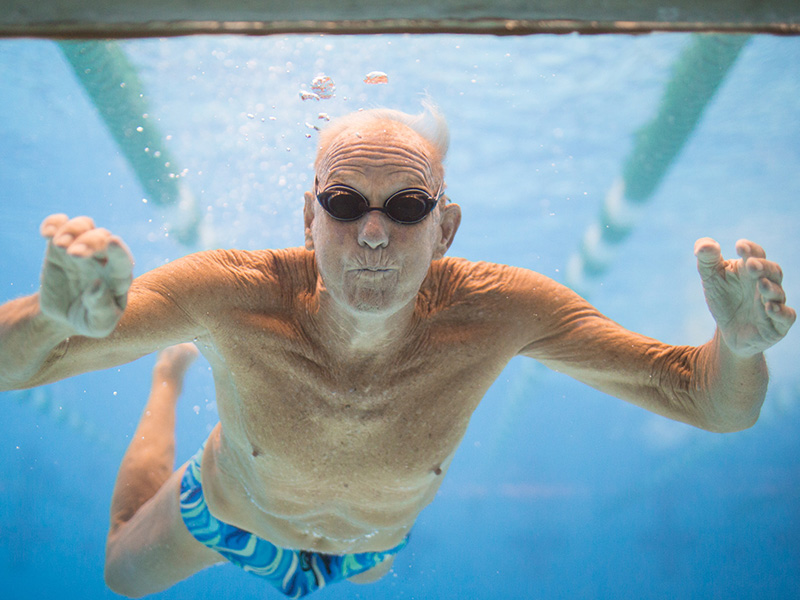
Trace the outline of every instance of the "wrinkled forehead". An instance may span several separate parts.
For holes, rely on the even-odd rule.
[[[433,146],[419,134],[401,123],[381,123],[365,129],[350,128],[343,131],[332,140],[326,148],[321,148],[316,164],[316,173],[320,186],[324,186],[330,181],[354,178],[398,178],[410,185],[420,185],[433,188],[441,182],[443,175],[442,165]]]

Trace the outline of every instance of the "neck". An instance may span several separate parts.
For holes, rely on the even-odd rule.
[[[325,289],[320,290],[319,323],[324,336],[336,350],[347,356],[366,354],[376,356],[387,350],[395,349],[406,340],[414,325],[415,298],[397,310],[376,313],[353,310],[338,303]]]

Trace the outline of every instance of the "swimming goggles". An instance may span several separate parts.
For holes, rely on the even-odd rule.
[[[317,199],[321,206],[333,219],[341,221],[356,221],[369,212],[376,211],[384,213],[392,220],[400,224],[414,224],[420,222],[434,209],[442,193],[443,182],[435,196],[431,196],[426,190],[415,188],[403,189],[393,194],[384,202],[383,207],[371,207],[366,197],[354,188],[341,184],[335,184],[318,193]]]

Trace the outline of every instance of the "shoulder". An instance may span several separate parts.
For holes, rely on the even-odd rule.
[[[476,318],[491,321],[498,326],[508,324],[512,327],[524,327],[526,323],[538,327],[541,323],[563,315],[580,313],[591,308],[586,301],[569,288],[544,275],[528,269],[489,262],[474,262],[457,258],[445,258],[433,263],[427,280],[422,290],[421,297],[430,314],[448,311],[454,315],[463,316],[469,320]]]
[[[289,248],[287,249],[247,251],[228,249],[223,249],[201,252],[187,256],[179,261],[180,267],[190,271],[204,270],[215,276],[239,282],[244,285],[251,283],[263,284],[270,282],[280,283],[281,285],[300,284],[311,278],[316,279],[313,253],[301,248]]]
[[[442,301],[449,300],[455,303],[477,301],[486,302],[529,301],[541,296],[564,290],[570,293],[565,287],[548,277],[527,269],[501,264],[481,261],[475,262],[460,258],[447,257],[433,263],[423,290],[427,288],[429,294],[440,297]]]
[[[137,288],[158,289],[179,295],[205,295],[217,302],[223,297],[231,302],[236,298],[259,298],[265,300],[306,289],[316,285],[316,272],[313,254],[302,248],[250,251],[226,249],[203,251],[184,256],[144,274],[134,282]]]
[[[426,297],[429,315],[436,314],[449,323],[469,324],[473,328],[480,324],[487,326],[486,338],[507,342],[515,352],[533,350],[533,344],[540,343],[536,350],[551,349],[558,341],[579,330],[588,331],[587,327],[595,326],[591,331],[598,331],[610,322],[584,299],[569,288],[544,275],[527,269],[486,262],[473,262],[461,259],[442,259],[431,271]]]

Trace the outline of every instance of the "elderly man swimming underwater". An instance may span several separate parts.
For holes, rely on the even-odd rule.
[[[717,330],[712,340],[700,347],[667,345],[623,329],[568,289],[542,275],[524,269],[444,257],[458,229],[462,212],[443,195],[447,129],[431,108],[418,117],[387,110],[363,111],[334,121],[320,136],[314,190],[305,194],[305,248],[255,251],[216,250],[189,255],[131,280],[132,260],[122,240],[83,217],[49,216],[40,229],[48,243],[40,293],[0,306],[0,384],[4,390],[35,386],[91,370],[109,368],[164,348],[154,371],[153,390],[133,442],[123,460],[113,496],[105,578],[113,590],[133,597],[160,591],[206,567],[226,559],[263,578],[288,595],[297,597],[336,580],[371,581],[385,574],[405,544],[419,512],[434,498],[477,404],[510,359],[521,354],[650,411],[712,431],[737,431],[756,423],[769,379],[762,352],[784,337],[796,315],[785,303],[781,271],[752,241],[737,242],[737,260],[723,260],[717,242],[702,238],[695,246],[699,271]],[[184,371],[194,357],[193,340],[212,365],[221,420],[197,455],[173,473],[174,409]]]

